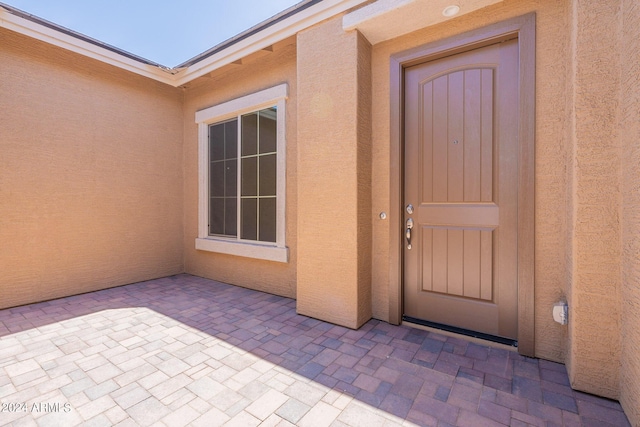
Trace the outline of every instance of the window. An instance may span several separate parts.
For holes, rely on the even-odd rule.
[[[199,234],[195,244],[197,249],[283,262],[288,262],[288,251],[285,244],[285,113],[285,103],[288,85],[284,84],[196,112],[196,121],[199,127]]]

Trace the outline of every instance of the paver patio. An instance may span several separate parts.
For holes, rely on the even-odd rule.
[[[356,331],[295,314],[295,300],[232,286],[184,274],[176,276],[0,311],[0,425],[83,426],[218,426],[384,426],[407,425],[450,426],[630,426],[619,403],[571,390],[564,365],[520,356],[516,352],[484,346],[461,339],[372,320]]]

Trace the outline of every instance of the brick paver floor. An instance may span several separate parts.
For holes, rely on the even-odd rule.
[[[386,426],[409,425],[448,426],[578,426],[629,426],[619,403],[571,390],[564,366],[438,334],[372,320],[356,331],[295,314],[295,301],[187,275],[166,278],[0,311],[0,425],[74,426],[186,426]]]

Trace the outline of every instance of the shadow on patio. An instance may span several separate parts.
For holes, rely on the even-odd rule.
[[[456,338],[372,320],[356,331],[295,314],[295,301],[184,274],[176,276],[0,311],[0,425],[195,425],[389,426],[393,425],[474,426],[501,425],[526,426],[629,425],[619,403],[571,390],[564,365],[520,356],[515,352],[487,347]]]

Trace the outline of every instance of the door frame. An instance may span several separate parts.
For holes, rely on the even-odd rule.
[[[389,321],[394,324],[401,324],[403,309],[403,246],[402,233],[403,229],[404,145],[403,125],[404,109],[404,69],[413,65],[449,56],[514,38],[518,38],[519,56],[519,116],[518,133],[519,137],[518,158],[518,253],[517,257],[518,295],[518,350],[520,354],[533,357],[535,353],[534,321],[535,211],[534,171],[535,159],[535,13],[530,13],[469,32],[393,54],[390,59],[390,206],[395,214],[390,216]]]

